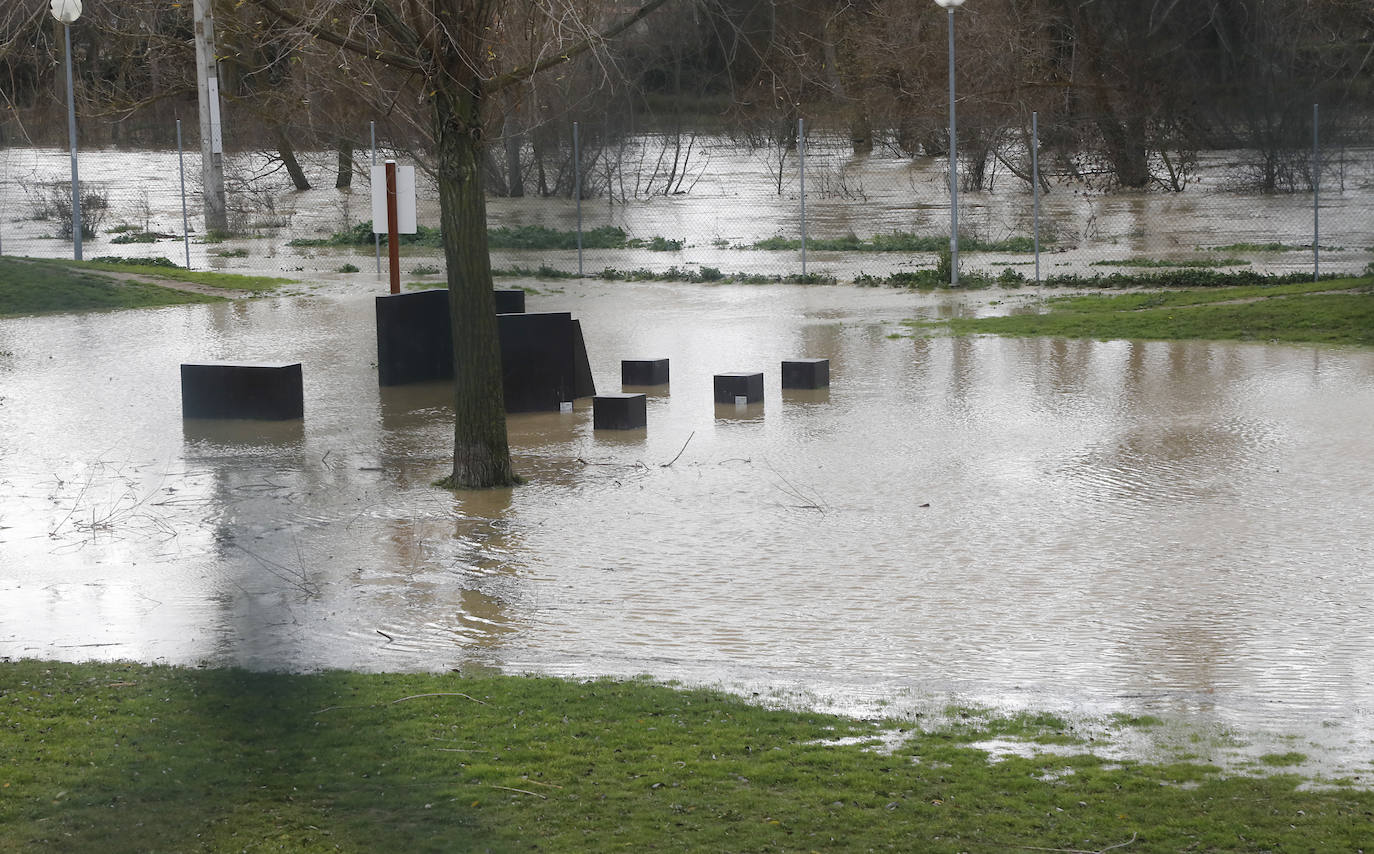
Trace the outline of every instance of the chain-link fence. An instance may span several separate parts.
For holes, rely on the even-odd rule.
[[[500,276],[668,277],[710,281],[776,279],[901,282],[948,273],[951,213],[947,142],[938,132],[919,139],[898,124],[857,144],[847,135],[815,130],[799,119],[763,133],[689,131],[635,133],[582,122],[492,141],[488,166],[488,206],[493,266]],[[1107,146],[1090,119],[1065,124],[1030,115],[1021,127],[960,125],[957,260],[965,276],[1019,281],[1190,268],[1267,273],[1360,273],[1374,261],[1374,138],[1355,123],[1320,117],[1315,108],[1302,145],[1196,150],[1137,140]],[[83,258],[164,258],[193,268],[277,274],[304,280],[375,272],[382,264],[370,227],[369,164],[374,156],[419,163],[419,234],[405,244],[402,267],[407,277],[437,278],[445,266],[438,238],[437,192],[423,155],[366,145],[351,151],[291,151],[289,127],[266,145],[229,138],[225,167],[227,227],[222,233],[205,229],[200,152],[195,127],[188,127],[182,148],[79,150]],[[15,146],[12,136],[0,153],[0,253],[67,258],[73,254],[69,150]]]

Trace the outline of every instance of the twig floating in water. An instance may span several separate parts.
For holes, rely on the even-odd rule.
[[[670,467],[679,459],[694,436],[696,431],[693,431],[683,445],[676,456],[666,464],[661,464],[661,467]]]

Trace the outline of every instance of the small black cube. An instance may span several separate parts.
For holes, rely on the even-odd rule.
[[[807,359],[784,360],[781,365],[781,388],[786,389],[816,389],[829,387],[829,360],[824,358],[809,358]]]
[[[622,360],[622,385],[629,386],[651,386],[669,384],[669,359],[663,358],[650,360]]]
[[[717,403],[735,403],[737,398],[744,397],[747,403],[763,402],[764,392],[764,375],[760,373],[735,372],[714,375],[714,398]]]
[[[642,393],[612,393],[593,396],[593,427],[598,430],[626,430],[644,428],[647,424],[647,412],[646,395]]]
[[[301,419],[303,415],[302,363],[214,363],[180,364],[183,418],[280,420]]]

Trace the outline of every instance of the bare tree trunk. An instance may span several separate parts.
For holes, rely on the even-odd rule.
[[[283,163],[296,189],[302,191],[311,189],[311,185],[295,155],[294,148],[290,140],[280,125],[274,125],[272,133]]]
[[[353,174],[353,167],[354,147],[352,139],[340,138],[337,145],[337,169],[335,189],[351,188]]]
[[[460,68],[456,77],[446,77],[433,98],[435,110],[435,136],[441,223],[447,270],[454,352],[454,458],[452,472],[444,485],[450,488],[485,488],[511,485],[519,481],[511,467],[506,428],[502,369],[486,228],[479,83],[464,79]]]
[[[507,194],[511,197],[524,197],[523,177],[520,157],[523,144],[523,134],[521,130],[519,119],[509,115],[505,119],[502,130],[506,163],[507,185]]]

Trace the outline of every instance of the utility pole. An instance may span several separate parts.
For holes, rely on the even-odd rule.
[[[218,68],[215,50],[213,15],[210,0],[193,0],[193,11],[198,90],[205,226],[207,230],[226,231],[228,227],[226,209]]]

